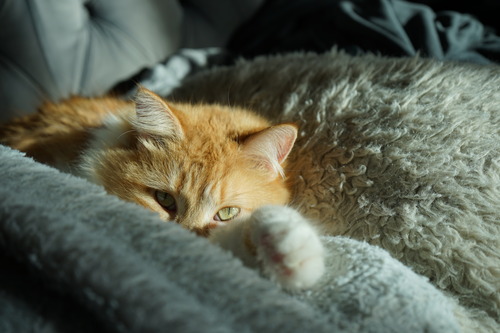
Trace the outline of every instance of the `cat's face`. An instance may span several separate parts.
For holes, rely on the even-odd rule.
[[[211,228],[246,216],[257,208],[267,204],[286,204],[290,196],[282,172],[281,166],[292,147],[296,137],[296,128],[292,125],[280,125],[272,127],[263,119],[246,111],[214,106],[168,105],[157,96],[144,90],[138,94],[136,114],[132,121],[135,139],[133,144],[127,147],[114,147],[102,152],[92,165],[99,181],[108,191],[126,200],[133,201],[159,213],[164,220],[173,220],[189,229],[205,234]]]

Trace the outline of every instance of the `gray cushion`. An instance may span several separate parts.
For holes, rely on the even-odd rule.
[[[164,59],[180,47],[187,45],[191,47],[211,45],[220,46],[224,44],[235,27],[249,16],[263,0],[218,1],[216,6],[207,1],[143,0],[74,0],[70,1],[50,0],[0,0],[0,99],[1,103],[0,122],[15,115],[32,112],[44,99],[56,100],[73,95],[96,95],[104,93],[120,81],[128,78],[142,69]]]

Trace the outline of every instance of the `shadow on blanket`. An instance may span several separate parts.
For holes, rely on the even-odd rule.
[[[7,147],[0,146],[0,248],[3,253],[0,278],[0,331],[5,332],[37,331],[50,332],[81,332],[90,331],[131,332],[199,332],[200,328],[205,332],[403,332],[459,332],[455,317],[456,305],[424,279],[389,256],[385,251],[364,243],[340,237],[324,237],[328,252],[328,273],[315,289],[294,295],[289,295],[270,282],[244,267],[227,253],[174,224],[162,222],[151,212],[106,194],[102,188],[38,163]]]

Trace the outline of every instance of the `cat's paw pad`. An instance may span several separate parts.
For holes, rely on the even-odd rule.
[[[324,271],[324,253],[322,244],[316,231],[306,219],[293,209],[280,206],[265,206],[252,213],[251,241],[255,247],[257,258],[261,264],[264,274],[289,289],[300,289],[312,286],[320,279]]]

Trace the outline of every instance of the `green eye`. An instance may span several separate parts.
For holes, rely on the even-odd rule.
[[[155,190],[155,197],[158,203],[165,209],[171,212],[173,212],[177,211],[177,208],[175,198],[170,194],[169,193],[157,190],[156,192]]]
[[[240,208],[234,207],[225,207],[218,211],[214,219],[218,221],[227,221],[235,218],[239,215],[240,211]]]

